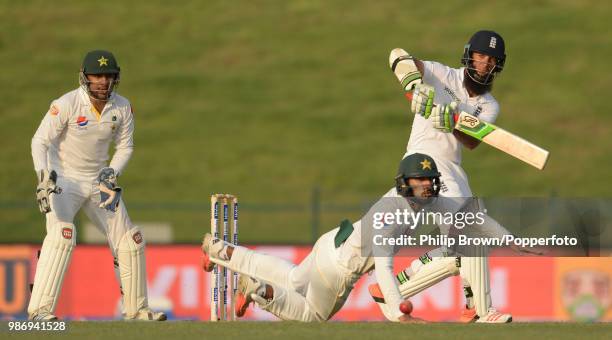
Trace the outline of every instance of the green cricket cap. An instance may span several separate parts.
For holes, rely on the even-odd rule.
[[[84,74],[120,74],[120,69],[114,56],[111,52],[103,50],[95,50],[87,53],[83,61],[82,66],[82,70]]]

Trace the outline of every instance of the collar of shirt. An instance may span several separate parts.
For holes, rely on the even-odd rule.
[[[92,109],[94,109],[94,106],[92,105],[90,97],[86,90],[81,87],[79,87],[79,95],[81,102]],[[110,109],[114,104],[114,103],[116,96],[115,92],[113,91],[104,108],[105,109]],[[100,116],[101,116],[103,112],[99,112]]]

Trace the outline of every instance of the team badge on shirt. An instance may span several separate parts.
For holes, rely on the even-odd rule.
[[[88,123],[88,119],[84,116],[79,116],[78,118],[77,116],[76,124],[81,127],[85,127]]]
[[[49,111],[49,114],[53,116],[57,116],[59,113],[59,109],[54,105],[52,105]]]

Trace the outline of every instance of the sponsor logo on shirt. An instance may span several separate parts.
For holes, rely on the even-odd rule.
[[[453,100],[458,102],[460,103],[462,102],[452,89],[448,88],[450,87],[445,86],[444,90]],[[482,111],[482,107],[479,105],[478,104],[472,114],[472,115],[477,116],[475,117],[479,116]]]
[[[440,186],[440,191],[444,193],[448,191],[448,187],[445,183],[441,181]]]
[[[88,123],[88,119],[84,116],[79,116],[76,121],[77,125],[81,127],[85,127]]]
[[[458,96],[457,96],[453,90],[446,86],[445,85],[444,91],[452,97],[454,101],[461,102],[461,101]]]

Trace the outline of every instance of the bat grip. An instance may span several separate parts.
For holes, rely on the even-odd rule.
[[[408,101],[412,101],[413,97],[413,95],[412,91],[408,91],[410,92],[405,92],[405,97],[406,97]],[[455,114],[453,118],[455,123],[459,120],[459,114]]]

